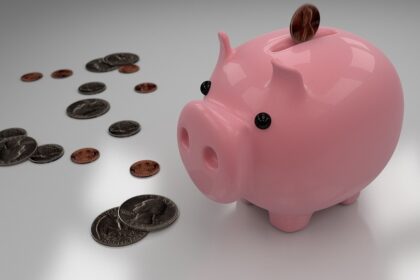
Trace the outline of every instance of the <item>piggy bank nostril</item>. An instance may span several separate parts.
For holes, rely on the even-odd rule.
[[[189,135],[187,129],[183,127],[181,130],[181,142],[184,147],[184,148],[188,149],[189,147]]]
[[[209,168],[213,169],[217,169],[218,167],[218,158],[216,152],[210,147],[208,146],[204,148],[203,155],[204,161]]]

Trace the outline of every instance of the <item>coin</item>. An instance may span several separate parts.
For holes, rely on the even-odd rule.
[[[121,221],[128,226],[139,230],[150,231],[161,229],[170,225],[179,217],[179,213],[178,208],[172,200],[162,196],[149,194],[151,195],[142,195],[131,198],[124,202],[120,207],[118,211],[118,215]]]
[[[138,65],[132,64],[127,64],[129,65],[124,65],[120,67],[119,68],[119,72],[124,74],[128,74],[138,72],[140,68]]]
[[[57,79],[61,79],[69,77],[73,75],[73,71],[68,69],[59,69],[61,70],[54,71],[51,75],[52,78]]]
[[[88,99],[80,100],[68,106],[66,111],[68,116],[72,118],[79,119],[89,119],[93,118],[98,117],[108,112],[110,108],[110,104],[106,101],[101,99],[96,99]]]
[[[141,160],[132,164],[130,168],[130,172],[133,176],[138,177],[148,177],[152,176],[156,174],[160,171],[160,167],[158,163],[152,160]]]
[[[115,66],[120,66],[124,65],[133,64],[137,63],[139,60],[139,56],[135,55],[137,54],[129,53],[116,53],[108,55],[104,58],[104,62],[110,65]]]
[[[136,134],[141,130],[141,126],[138,122],[127,120],[123,120],[125,121],[120,121],[115,123],[110,126],[108,130],[110,135],[116,137],[126,137],[131,136]]]
[[[308,4],[304,4],[296,10],[291,20],[290,27],[290,33],[293,40],[298,43],[307,41],[311,39],[316,33],[320,24],[320,14],[318,10],[314,5]]]
[[[119,220],[118,215],[118,207],[107,210],[97,217],[92,224],[91,229],[91,233],[94,240],[102,245],[114,247],[119,247],[133,244],[139,241],[145,237],[148,233],[147,231],[143,231],[131,228],[126,225]]]
[[[25,161],[30,158],[35,151],[37,147],[37,143],[33,138],[26,136],[15,136],[17,137],[12,137],[4,139],[0,141],[0,166],[9,166],[13,165],[18,164]]]
[[[36,81],[42,78],[43,76],[43,74],[39,72],[30,72],[32,73],[28,73],[21,76],[21,81],[26,82],[31,82]]]
[[[9,129],[5,129],[1,131],[0,132],[0,140],[4,140],[2,139],[18,136],[23,136],[27,135],[27,133],[25,129],[21,128],[7,128]]]
[[[45,163],[49,163],[57,160],[63,156],[64,154],[64,150],[62,146],[55,144],[45,144],[47,145],[42,145],[37,147],[36,151],[34,153],[30,158],[30,162],[41,164]]]
[[[139,93],[150,93],[155,91],[156,89],[157,91],[157,85],[153,83],[147,82],[149,83],[142,83],[135,86],[135,91]]]
[[[98,159],[100,155],[100,154],[98,150],[94,148],[83,148],[78,150],[77,150],[71,154],[71,159],[74,163],[81,164],[85,164],[90,163]]]
[[[89,83],[82,84],[78,89],[79,93],[86,95],[91,95],[100,93],[106,90],[106,86],[104,83],[100,82],[87,82]]]
[[[100,73],[109,72],[114,70],[118,68],[118,67],[110,65],[106,63],[105,62],[103,58],[97,58],[87,63],[86,66],[85,66],[88,71],[96,73]]]

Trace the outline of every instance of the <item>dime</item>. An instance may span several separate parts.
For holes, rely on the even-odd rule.
[[[121,205],[118,211],[118,216],[122,222],[132,228],[147,231],[152,231],[166,227],[172,224],[179,216],[179,212],[175,203],[171,200],[165,197],[157,195],[141,195],[129,199]]]
[[[120,67],[119,68],[119,72],[124,74],[128,74],[138,72],[140,68],[138,65],[132,64],[128,64],[130,65],[124,65]]]
[[[27,135],[27,133],[25,129],[21,128],[7,128],[9,129],[5,129],[1,131],[0,132],[0,140],[4,140],[2,139],[18,136],[23,136]]]
[[[320,24],[320,14],[317,8],[313,5],[308,4],[304,4],[296,10],[291,20],[290,27],[290,33],[293,40],[298,43],[307,41],[311,39],[316,33]]]
[[[30,158],[31,162],[40,164],[52,162],[57,160],[63,156],[64,154],[64,150],[62,146],[55,144],[45,144],[47,145],[42,145],[37,147],[36,151],[34,153]]]
[[[107,210],[97,217],[92,224],[91,229],[91,233],[94,240],[102,245],[114,247],[119,247],[133,244],[139,241],[145,237],[148,233],[147,231],[143,231],[131,228],[126,225],[119,220],[118,215],[118,207]]]
[[[131,136],[136,134],[141,130],[141,126],[138,122],[127,120],[123,120],[125,121],[120,121],[115,123],[110,126],[108,130],[110,135],[116,137],[126,137]]]
[[[89,82],[84,84],[83,84],[78,88],[79,93],[86,95],[91,95],[100,93],[106,90],[106,86],[104,83],[100,82]]]
[[[69,77],[73,75],[73,71],[68,69],[59,69],[61,70],[54,71],[51,75],[52,78],[57,79],[61,79]]]
[[[139,60],[139,56],[135,54],[129,53],[115,53],[109,55],[104,58],[105,63],[106,63],[113,66],[120,66],[124,65],[133,64],[137,63]]]
[[[85,164],[90,163],[98,159],[100,155],[100,154],[98,150],[94,148],[83,148],[78,150],[77,150],[71,154],[71,159],[74,163],[81,164]]]
[[[149,83],[150,82],[146,83],[142,83],[136,86],[135,87],[135,91],[139,93],[149,93],[153,92],[157,89],[157,85],[153,83]]]
[[[66,111],[68,116],[72,118],[79,119],[89,119],[97,117],[102,115],[108,112],[110,108],[110,104],[106,101],[101,99],[83,99],[85,100],[80,100],[68,106]]]
[[[30,158],[35,151],[37,147],[37,143],[33,138],[26,136],[15,136],[17,137],[12,137],[4,139],[0,141],[0,166],[9,166],[23,162]]]
[[[36,81],[42,78],[43,76],[43,74],[39,72],[30,72],[32,73],[28,73],[21,76],[21,81],[26,82],[31,82]]]
[[[152,160],[141,160],[132,164],[130,168],[130,172],[133,176],[138,177],[148,177],[152,176],[156,174],[160,171],[160,167],[158,163]]]
[[[87,63],[86,66],[85,66],[88,71],[96,73],[100,73],[109,72],[114,70],[118,68],[118,67],[107,64],[103,59],[104,58],[97,58]]]

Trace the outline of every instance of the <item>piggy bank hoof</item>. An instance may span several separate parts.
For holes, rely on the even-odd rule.
[[[269,219],[271,224],[275,227],[282,231],[287,232],[295,232],[304,229],[308,224],[312,215],[313,214],[305,215],[283,215],[269,212]]]
[[[342,205],[350,205],[356,202],[360,194],[360,192],[357,193],[349,198],[340,203]]]

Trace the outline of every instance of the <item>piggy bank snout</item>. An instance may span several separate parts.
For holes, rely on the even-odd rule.
[[[178,124],[178,145],[182,160],[191,178],[197,187],[207,196],[215,201],[225,203],[232,202],[238,199],[240,195],[240,184],[239,171],[240,165],[238,161],[240,143],[244,140],[239,138],[238,131],[241,131],[241,123],[233,121],[230,113],[217,106],[198,101],[193,101],[186,105],[181,113]]]

